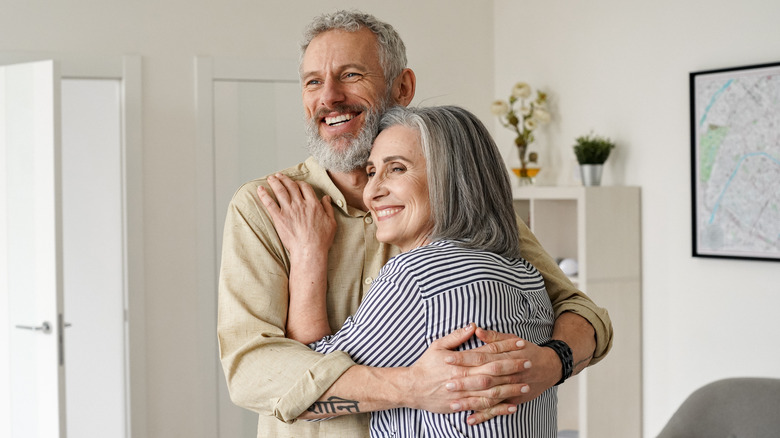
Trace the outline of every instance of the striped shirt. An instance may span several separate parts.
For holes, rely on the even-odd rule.
[[[435,340],[472,322],[483,328],[515,334],[531,342],[540,343],[550,339],[554,322],[553,310],[540,273],[524,259],[508,259],[489,252],[460,247],[444,239],[393,257],[382,269],[355,314],[349,317],[338,332],[310,345],[316,351],[326,353],[338,350],[347,352],[356,363],[375,367],[410,367]],[[407,408],[400,408],[372,413],[370,427],[371,437],[554,437],[556,433],[556,390],[553,386],[535,400],[519,405],[516,414],[497,417],[480,425],[470,426],[465,422],[469,412],[438,414]],[[473,337],[459,349],[471,349],[480,346],[482,342]]]

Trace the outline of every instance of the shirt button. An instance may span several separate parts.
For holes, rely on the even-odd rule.
[[[337,200],[336,205],[337,203],[338,207],[343,208],[343,204],[344,204],[342,200],[338,199],[340,200]]]
[[[367,277],[365,280],[365,284],[370,285],[372,283],[373,279],[371,277]]]
[[[370,224],[373,222],[372,218],[370,216],[366,216],[364,219],[365,223]]]

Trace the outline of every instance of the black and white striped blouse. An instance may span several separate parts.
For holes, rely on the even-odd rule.
[[[531,342],[540,343],[550,339],[554,320],[553,310],[540,273],[524,259],[507,259],[489,252],[459,247],[451,241],[438,241],[394,257],[384,266],[355,314],[347,319],[339,332],[310,345],[316,351],[326,353],[338,350],[347,352],[356,363],[376,367],[392,367],[411,366],[435,340],[473,321],[480,327],[507,333],[513,333]],[[553,387],[534,400],[519,406],[516,414],[497,417],[480,425],[468,426],[466,419],[470,412],[447,414],[433,414],[426,411],[403,408],[371,413],[371,437],[554,437],[556,433],[556,391]],[[473,337],[459,349],[471,349],[483,344]]]

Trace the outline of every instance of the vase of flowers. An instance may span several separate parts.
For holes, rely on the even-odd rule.
[[[514,147],[520,162],[520,166],[511,166],[513,173],[520,178],[521,185],[533,184],[534,178],[540,170],[538,163],[538,154],[534,152],[529,152],[529,146],[534,140],[534,131],[542,124],[549,122],[551,116],[546,107],[547,94],[540,91],[535,92],[537,97],[533,98],[533,90],[527,83],[519,82],[513,88],[508,100],[495,100],[491,107],[491,112],[498,117],[502,125],[515,133]]]

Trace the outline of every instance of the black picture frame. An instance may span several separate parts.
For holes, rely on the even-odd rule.
[[[699,257],[780,261],[780,62],[693,72],[689,74],[690,98],[692,225],[692,256]]]

